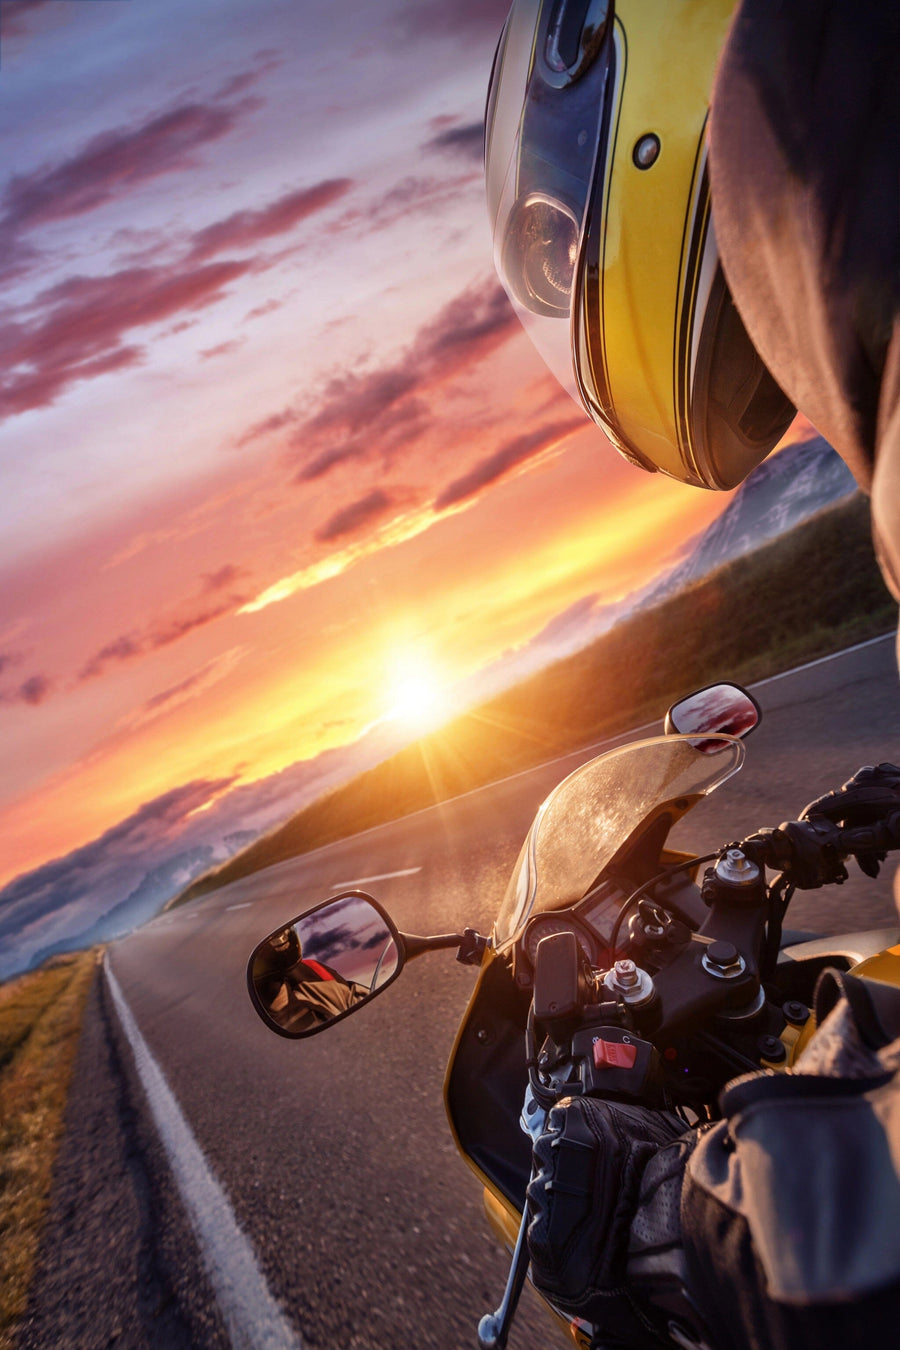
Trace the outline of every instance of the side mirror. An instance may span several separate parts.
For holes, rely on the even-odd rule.
[[[720,733],[742,738],[749,734],[761,721],[762,714],[758,703],[745,689],[733,684],[723,683],[709,686],[693,693],[672,705],[666,714],[664,727],[666,734],[709,735]],[[715,743],[709,749],[716,748]]]
[[[278,1034],[298,1039],[321,1031],[382,992],[400,974],[405,954],[396,926],[373,898],[356,890],[331,898],[278,929],[257,945],[249,959],[247,975],[251,1003],[267,1026]]]

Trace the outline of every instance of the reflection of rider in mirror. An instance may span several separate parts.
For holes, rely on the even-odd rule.
[[[300,940],[294,927],[286,927],[262,944],[254,960],[253,982],[262,1003],[271,1018],[281,1027],[292,1032],[306,1032],[331,1021],[370,993],[363,985],[348,981],[334,969],[310,958],[303,959]]]

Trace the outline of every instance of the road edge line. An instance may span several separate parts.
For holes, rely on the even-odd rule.
[[[241,1229],[224,1192],[213,1173],[161,1069],[143,1037],[106,957],[103,963],[104,974],[122,1030],[128,1040],[156,1129],[162,1142],[184,1207],[189,1217],[234,1350],[303,1350],[303,1345],[271,1293],[248,1237]]]

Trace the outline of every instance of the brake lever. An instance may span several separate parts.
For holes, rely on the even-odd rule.
[[[479,1350],[505,1350],[513,1319],[525,1281],[530,1259],[526,1237],[529,1217],[527,1203],[523,1211],[506,1285],[500,1306],[494,1313],[486,1314],[480,1319],[477,1334]]]

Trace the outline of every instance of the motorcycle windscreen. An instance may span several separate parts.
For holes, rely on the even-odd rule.
[[[565,907],[578,901],[642,827],[649,816],[670,802],[677,817],[732,776],[743,763],[744,749],[738,738],[723,735],[689,736],[669,735],[620,747],[586,763],[564,780],[542,804],[527,836],[495,922],[492,944],[501,949],[514,941],[532,913]]]

